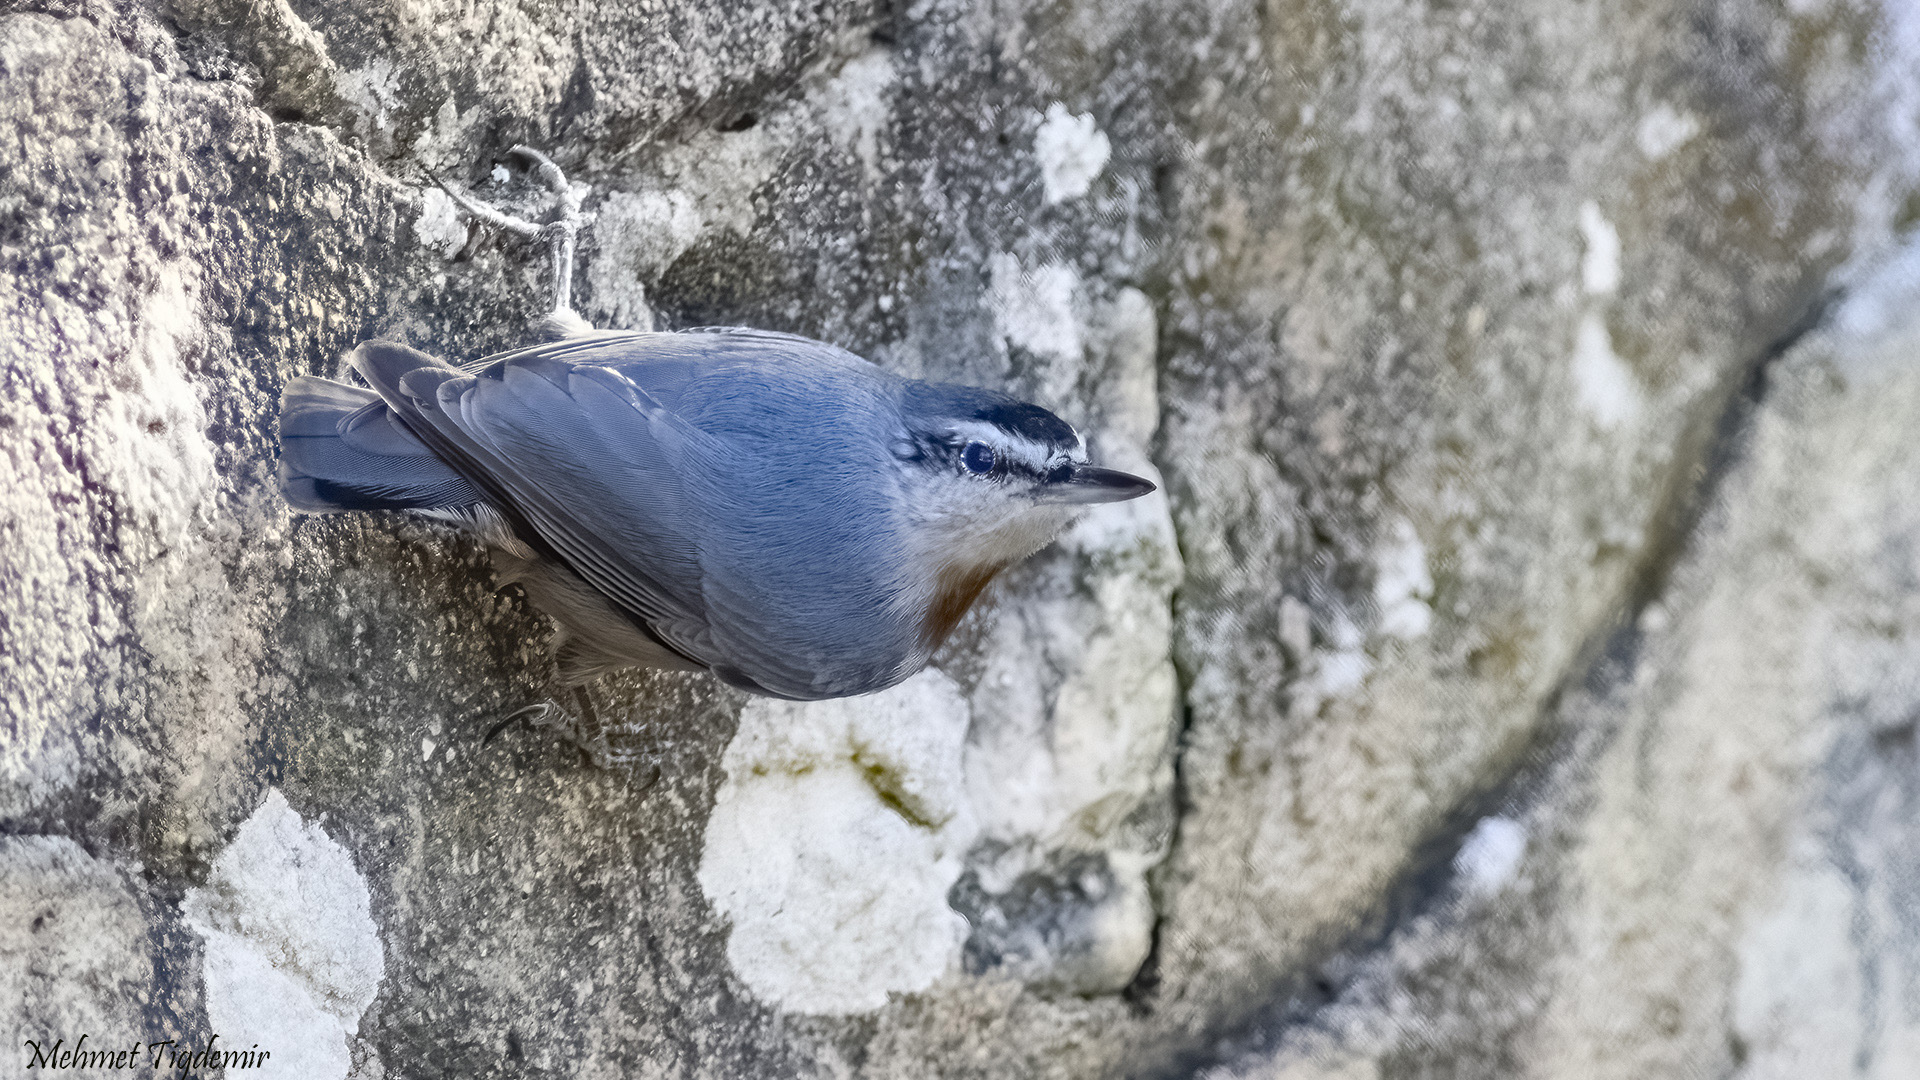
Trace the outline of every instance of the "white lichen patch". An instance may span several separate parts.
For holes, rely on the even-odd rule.
[[[1004,971],[1026,981],[1076,993],[1111,993],[1125,985],[1147,954],[1154,918],[1144,876],[1165,854],[1166,836],[1147,824],[1149,803],[1171,797],[1170,749],[1179,691],[1171,660],[1171,593],[1181,576],[1181,563],[1166,495],[1159,490],[1143,498],[1094,508],[1060,541],[1070,559],[1056,559],[1019,601],[993,609],[981,672],[971,695],[975,720],[966,755],[968,787],[984,840],[970,866],[988,897],[1005,897],[1028,874],[1074,891],[1080,900],[1059,913],[1060,924],[992,926],[993,951],[1009,955]],[[1160,422],[1155,385],[1155,315],[1146,296],[1123,289],[1108,303],[1094,305],[1086,337],[1090,352],[1104,361],[1092,386],[1062,382],[1047,391],[1076,418],[1090,418],[1098,462],[1160,480],[1143,449]],[[1057,877],[1085,857],[1105,866],[1102,879],[1071,881]]]
[[[1615,428],[1634,421],[1642,410],[1642,394],[1632,371],[1613,350],[1609,331],[1600,315],[1589,311],[1578,323],[1572,361],[1577,403],[1592,420],[1603,428]]]
[[[1302,676],[1291,687],[1290,713],[1296,718],[1313,717],[1329,702],[1354,695],[1363,689],[1376,670],[1376,661],[1366,648],[1366,635],[1343,605],[1336,604],[1324,619],[1322,644],[1309,650],[1311,611],[1296,601],[1292,607],[1294,626],[1282,628],[1289,648],[1303,650],[1294,654],[1303,657]]]
[[[932,668],[881,694],[805,704],[754,698],[746,707],[722,762],[726,775],[707,826],[698,878],[709,904],[732,924],[726,953],[737,976],[761,999],[788,1011],[820,1015],[852,1014],[881,1008],[892,994],[924,991],[956,964],[968,925],[945,901],[977,831],[962,782],[961,754],[971,717],[967,702],[951,679]]]
[[[1693,139],[1700,131],[1700,121],[1691,113],[1678,111],[1668,104],[1663,102],[1656,105],[1641,118],[1635,128],[1635,142],[1642,155],[1651,161],[1660,161]]]
[[[391,60],[383,57],[374,60],[363,68],[335,73],[336,91],[342,99],[358,108],[374,131],[385,132],[389,125],[389,116],[396,106],[400,89],[399,76]]]
[[[592,286],[592,304],[613,329],[652,330],[654,317],[642,281],[656,276],[698,240],[709,223],[692,196],[680,191],[609,192],[596,210],[595,235],[598,244],[597,255],[587,265],[586,276]]]
[[[1620,283],[1621,243],[1616,229],[1603,215],[1596,203],[1587,200],[1579,208],[1579,225],[1585,247],[1581,268],[1582,289],[1589,295],[1601,296],[1615,293]]]
[[[1839,367],[1850,377],[1858,379],[1888,373],[1885,366],[1872,363],[1887,356],[1887,351],[1873,348],[1881,339],[1907,329],[1914,311],[1920,311],[1920,234],[1916,234],[1880,261],[1854,273],[1848,281],[1845,300],[1833,316],[1833,326],[1845,346]]]
[[[1430,605],[1434,584],[1428,566],[1427,552],[1411,522],[1400,518],[1394,523],[1391,542],[1382,548],[1377,556],[1374,598],[1379,608],[1379,629],[1381,633],[1405,639],[1421,638],[1428,631],[1433,613]]]
[[[1083,593],[1033,598],[998,612],[984,671],[974,698],[979,721],[968,747],[967,770],[974,803],[987,833],[1008,844],[1042,842],[1102,851],[1112,843],[1114,827],[1159,785],[1170,721],[1177,705],[1177,686],[1170,659],[1171,617],[1165,592],[1178,562],[1165,495],[1157,492],[1083,521],[1062,543],[1086,559],[1120,564],[1090,576]],[[1110,454],[1108,461],[1157,480],[1158,475],[1145,460]]]
[[[855,156],[868,183],[878,183],[885,171],[885,142],[898,76],[888,51],[875,49],[848,60],[837,69],[816,69],[808,78],[809,89],[800,99],[759,117],[742,131],[705,131],[664,147],[648,145],[645,171],[631,189],[606,191],[596,210],[594,232],[597,248],[585,270],[595,311],[612,327],[649,329],[654,318],[643,288],[699,243],[718,233],[749,234],[760,212],[753,197],[798,149],[827,142]]]
[[[1312,643],[1312,616],[1310,607],[1293,595],[1282,596],[1279,608],[1279,622],[1278,639],[1296,663],[1304,663],[1311,653]]]
[[[1481,819],[1469,833],[1455,857],[1453,865],[1465,892],[1480,895],[1491,895],[1506,887],[1516,876],[1528,845],[1529,833],[1524,823],[1502,816],[1490,816]]]
[[[466,245],[468,238],[468,227],[462,212],[447,193],[436,187],[423,189],[421,211],[413,223],[414,234],[423,245],[441,254],[443,258],[452,259]]]
[[[1361,688],[1373,669],[1373,661],[1366,652],[1357,647],[1316,650],[1314,656],[1313,677],[1307,687],[1302,689],[1303,700],[1310,701],[1315,709],[1325,699],[1346,696]]]
[[[999,253],[988,262],[990,299],[997,331],[1009,345],[1026,351],[1047,365],[1041,376],[1043,397],[1057,402],[1065,399],[1084,354],[1086,332],[1077,297],[1082,280],[1070,265],[1045,264],[1028,271],[1012,253]]]
[[[201,394],[185,370],[182,355],[198,334],[198,309],[188,268],[173,263],[163,270],[145,304],[135,313],[137,351],[111,381],[81,437],[86,448],[93,480],[113,493],[122,514],[141,527],[128,532],[137,537],[138,557],[151,558],[179,543],[191,523],[202,514],[218,482]]]
[[[1035,133],[1034,151],[1040,165],[1047,203],[1054,204],[1086,196],[1094,180],[1103,172],[1111,154],[1110,139],[1097,126],[1092,114],[1071,114],[1063,103],[1055,102],[1049,106]]]
[[[752,193],[772,177],[778,161],[777,147],[769,133],[770,123],[763,123],[743,132],[706,132],[664,154],[659,163],[660,180],[633,191],[610,191],[598,208],[594,231],[599,248],[586,270],[596,308],[617,328],[651,329],[653,316],[641,283],[656,278],[700,241],[717,232],[748,233],[755,217]]]
[[[73,1026],[65,1045],[72,1049],[75,1033],[90,1032],[97,1044],[104,1032],[140,1032],[145,1022],[141,1007],[153,992],[152,938],[138,902],[128,887],[129,871],[93,857],[69,838],[43,835],[0,835],[0,949],[0,1030],[12,1039],[11,1054],[29,1037],[45,1045],[61,1035],[47,1036],[49,1021]],[[75,1069],[68,1075],[97,1076],[103,1072]],[[16,1075],[37,1075],[25,1069]]]
[[[260,1074],[318,1080],[344,1079],[352,1066],[348,1038],[356,1034],[361,1016],[374,999],[384,973],[382,947],[371,915],[369,893],[348,852],[316,825],[308,825],[273,788],[215,862],[207,887],[188,890],[182,909],[187,922],[205,941],[204,979],[206,1010],[213,1029],[230,1038],[243,1033],[247,1042],[227,1048],[242,1051],[255,1042],[273,1054]]]
[[[796,147],[828,140],[856,156],[869,183],[883,175],[884,142],[897,75],[886,52],[875,50],[848,61],[829,77],[816,73],[811,89],[801,100],[762,117],[744,131],[705,131],[661,150],[650,146],[648,174],[632,189],[608,191],[596,211],[594,234],[598,247],[586,270],[595,309],[615,327],[647,329],[652,325],[652,310],[644,295],[643,282],[657,278],[697,244],[719,232],[747,235],[758,216],[753,194],[770,181]]]
[[[994,714],[990,724],[983,723],[969,747],[967,762],[974,799],[986,824],[1008,842],[1030,839],[1068,840],[1096,850],[1109,840],[1112,827],[1154,787],[1178,692],[1166,649],[1171,620],[1152,580],[1113,574],[1094,583],[1092,598],[1028,604],[1022,612],[1002,612],[977,701]],[[1053,674],[1032,663],[1036,652],[1066,666],[1057,687],[1039,686],[1040,678]]]
[[[1107,370],[1093,388],[1094,406],[1099,410],[1101,444],[1146,447],[1159,427],[1160,413],[1157,363],[1158,321],[1151,300],[1139,289],[1128,287],[1118,290],[1112,300],[1100,308],[1089,336],[1109,359]]]
[[[881,137],[887,128],[891,111],[891,92],[897,77],[890,54],[886,50],[874,49],[848,62],[834,79],[828,81],[821,94],[821,119],[834,144],[852,151],[861,163],[865,180],[871,185],[881,179]]]
[[[1076,853],[1103,855],[1109,878],[1097,887],[1079,886],[1079,903],[1054,914],[1074,929],[1069,935],[1003,929],[1022,944],[1010,974],[1078,993],[1114,992],[1125,985],[1146,957],[1154,915],[1144,876],[1164,855],[1165,837],[1138,828],[1136,815],[1145,802],[1168,795],[1172,779],[1168,749],[1178,702],[1177,682],[1168,655],[1172,618],[1157,576],[1118,572],[1096,576],[1091,595],[1030,598],[998,612],[984,671],[973,696],[978,721],[966,749],[967,785],[987,841],[972,866],[985,893],[1004,896],[1025,874],[1049,875]]]
[[[1866,1044],[1863,1003],[1869,994],[1861,976],[1875,965],[1862,955],[1857,930],[1864,921],[1846,877],[1815,850],[1801,850],[1791,859],[1771,905],[1751,916],[1737,945],[1739,969],[1732,996],[1731,1025],[1751,1051],[1755,1066],[1745,1074],[1769,1080],[1818,1076],[1842,1076],[1852,1073],[1857,1049]],[[1892,1068],[1882,1075],[1898,1075]],[[1804,840],[1797,846],[1812,849]]]

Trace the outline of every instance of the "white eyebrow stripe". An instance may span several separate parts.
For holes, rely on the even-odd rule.
[[[996,425],[978,421],[958,421],[951,427],[955,434],[969,441],[980,441],[999,452],[1007,453],[1032,470],[1044,472],[1055,455],[1049,447],[1006,430]]]

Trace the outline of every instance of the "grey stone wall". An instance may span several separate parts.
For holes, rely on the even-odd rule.
[[[0,1060],[28,1065],[34,1045],[270,1050],[263,1073],[291,1076],[1898,1077],[1920,1073],[1920,455],[1920,14],[1901,0],[1129,2],[601,3],[4,0],[0,24]],[[1008,387],[1079,422],[1103,460],[1160,478],[1162,494],[1101,512],[996,586],[928,672],[882,696],[803,706],[749,699],[701,677],[632,673],[597,684],[582,731],[493,726],[547,692],[546,624],[463,537],[400,516],[295,517],[272,490],[279,389],[378,335],[460,359],[523,343],[547,302],[543,254],[466,222],[433,177],[532,213],[541,203],[504,151],[520,141],[549,150],[590,193],[578,305],[599,326],[747,324],[822,337],[903,372]]]

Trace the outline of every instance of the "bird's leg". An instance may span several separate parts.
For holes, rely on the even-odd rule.
[[[532,161],[535,175],[558,196],[561,213],[559,219],[543,226],[502,212],[435,178],[440,187],[472,216],[488,224],[527,238],[546,241],[553,264],[554,308],[541,321],[541,330],[546,336],[556,338],[580,336],[594,332],[593,327],[570,306],[574,262],[579,232],[593,220],[593,215],[582,211],[583,193],[570,185],[561,169],[547,155],[524,145],[517,145],[509,152]]]
[[[578,704],[577,712],[563,720],[545,722],[587,753],[595,765],[604,769],[631,771],[641,763],[652,763],[657,756],[648,748],[650,731],[648,724],[635,726],[622,717],[603,718],[588,684],[572,687],[573,698]]]

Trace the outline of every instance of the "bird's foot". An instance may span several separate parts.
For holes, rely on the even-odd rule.
[[[529,239],[542,240],[548,244],[553,263],[554,281],[554,308],[536,324],[541,334],[551,339],[581,336],[595,332],[593,327],[570,306],[573,268],[578,235],[594,218],[581,209],[587,188],[570,184],[562,170],[545,154],[524,145],[517,145],[509,152],[528,160],[540,181],[558,196],[561,214],[556,221],[541,225],[503,212],[436,178],[435,182],[459,205],[478,220]]]
[[[583,686],[572,689],[578,708],[572,712],[552,698],[521,709],[501,720],[486,735],[482,745],[489,743],[506,727],[523,720],[533,727],[553,731],[582,751],[595,766],[604,770],[626,772],[644,778],[648,787],[659,778],[658,754],[653,750],[650,727],[617,720],[604,722],[590,695]]]

